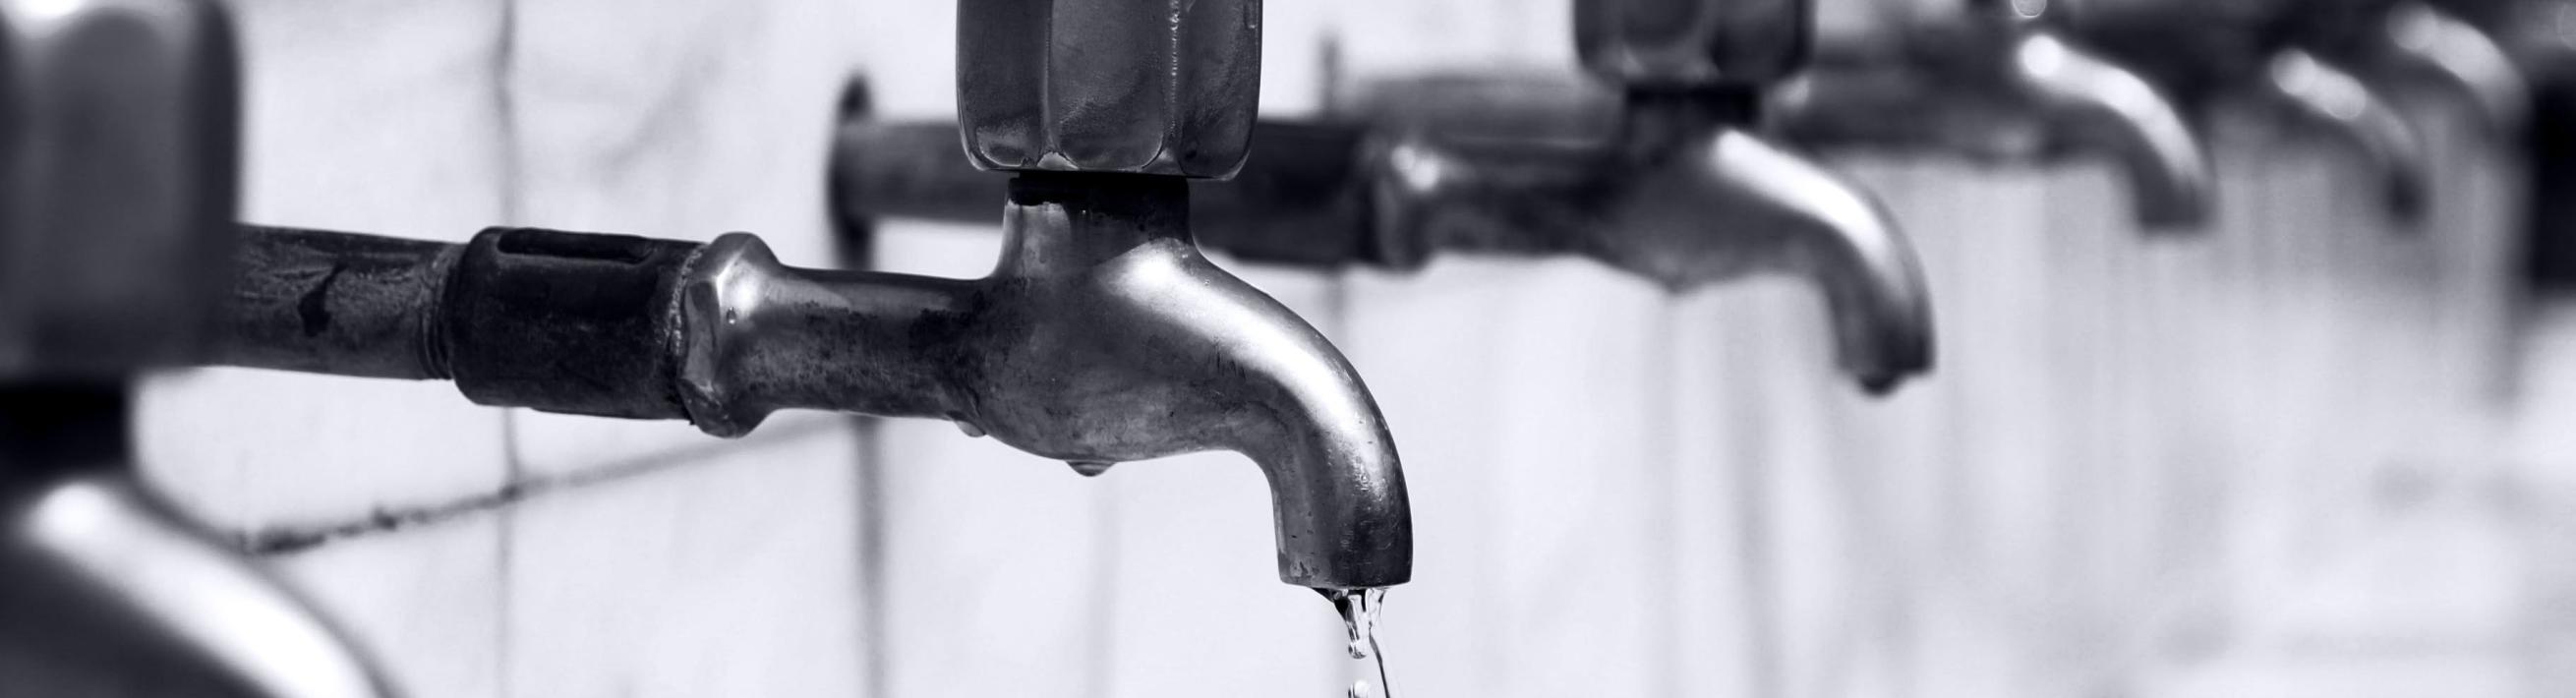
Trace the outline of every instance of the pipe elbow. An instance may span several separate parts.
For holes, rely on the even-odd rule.
[[[2138,73],[2072,45],[2050,33],[2036,32],[2022,37],[2010,60],[2017,79],[2040,101],[2075,121],[2064,126],[2074,131],[2077,142],[2089,142],[2113,156],[2131,183],[2135,220],[2149,228],[2166,230],[2202,226],[2211,216],[2214,180],[2205,145],[2174,102]]]
[[[1818,165],[1741,131],[1727,130],[1709,142],[1707,166],[1701,174],[1704,198],[1690,200],[1717,202],[1727,214],[1713,218],[1720,225],[1747,230],[1771,239],[1763,245],[1777,251],[1780,265],[1810,278],[1824,297],[1835,337],[1838,364],[1864,391],[1877,396],[1891,391],[1905,380],[1930,371],[1934,363],[1934,327],[1929,296],[1917,256],[1890,213],[1875,198]]]
[[[1321,589],[1380,588],[1409,580],[1412,558],[1410,510],[1399,457],[1382,414],[1354,367],[1323,335],[1280,303],[1203,258],[1170,211],[1130,216],[1115,210],[1132,204],[1096,192],[1052,191],[1022,175],[1005,222],[1012,238],[1003,266],[982,283],[971,329],[958,341],[960,416],[1020,450],[1072,463],[1088,475],[1111,463],[1214,450],[1239,452],[1260,466],[1272,495],[1279,575],[1287,583]],[[1186,194],[1175,178],[1151,194],[1163,205]],[[1158,231],[1135,239],[1138,228]]]
[[[396,695],[344,635],[271,577],[195,529],[121,474],[96,474],[18,487],[0,486],[8,539],[0,542],[0,609],[0,654],[20,654],[10,665],[30,672],[10,676],[11,688],[64,696],[128,692],[252,698],[358,698]]]

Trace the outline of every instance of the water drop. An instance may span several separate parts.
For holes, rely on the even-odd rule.
[[[739,319],[738,311],[731,309],[727,309],[723,314],[723,319],[725,323],[729,325],[738,323]]]
[[[1372,690],[1368,680],[1363,678],[1353,683],[1348,694],[1352,698],[1391,698],[1391,684],[1388,680],[1384,654],[1376,638],[1379,613],[1386,591],[1383,587],[1362,589],[1318,589],[1320,593],[1332,602],[1344,622],[1348,637],[1347,653],[1355,660],[1373,660],[1378,689]]]
[[[1096,477],[1107,471],[1114,464],[1106,462],[1076,461],[1067,463],[1075,471],[1085,477]]]
[[[980,438],[987,435],[987,431],[978,425],[960,416],[951,416],[953,422],[968,438]]]

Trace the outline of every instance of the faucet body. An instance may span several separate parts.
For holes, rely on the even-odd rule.
[[[2145,78],[2080,46],[2057,30],[2049,16],[2030,17],[1998,7],[1968,7],[1956,14],[1906,14],[1893,26],[1864,36],[1830,37],[1819,47],[1815,66],[1779,92],[1774,100],[1773,127],[1788,140],[1819,149],[1869,148],[1943,151],[1996,161],[2050,160],[2098,154],[2112,158],[2126,173],[2132,185],[2135,218],[2150,230],[2170,231],[2194,228],[2210,216],[2212,177],[2203,146],[2176,106]]]
[[[137,375],[194,357],[204,337],[196,331],[222,289],[237,188],[239,87],[231,28],[218,6],[191,0],[99,0],[91,2],[0,1],[0,101],[10,116],[0,120],[0,620],[0,694],[96,696],[197,695],[233,698],[344,698],[393,694],[388,684],[345,634],[274,577],[144,488],[138,480],[128,432],[130,383]]]

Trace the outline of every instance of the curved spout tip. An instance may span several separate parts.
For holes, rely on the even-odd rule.
[[[2094,140],[2117,159],[2131,182],[2134,219],[2153,232],[2190,231],[2206,224],[2212,213],[2214,180],[2205,145],[2174,102],[2136,72],[2074,46],[2045,30],[2026,34],[2012,57],[2016,75],[2031,94],[2077,121],[2069,126],[2080,140]]]
[[[2433,74],[2466,97],[2474,105],[2485,136],[2493,142],[2508,142],[2519,135],[2533,108],[2530,82],[2496,39],[2471,23],[2421,1],[2409,1],[2392,8],[2386,18],[2387,46],[2407,68]]]
[[[274,580],[180,520],[123,475],[89,475],[50,481],[0,484],[0,516],[5,516],[5,539],[0,542],[0,617],[0,666],[34,668],[32,676],[11,675],[11,685],[49,695],[101,695],[100,691],[141,690],[138,694],[212,696],[227,698],[371,698],[396,694],[345,637]]]
[[[1889,212],[1863,190],[1803,158],[1785,152],[1759,138],[1731,130],[1714,141],[1710,163],[1711,191],[1734,200],[1732,209],[1743,214],[1721,224],[1765,227],[1783,236],[1790,263],[1814,279],[1824,295],[1834,329],[1839,367],[1867,394],[1884,396],[1909,379],[1929,372],[1935,367],[1935,325],[1919,259]]]
[[[2367,161],[2380,174],[2382,210],[2394,221],[2411,228],[2422,221],[2430,204],[2430,160],[2412,126],[2383,94],[2351,73],[2300,49],[2285,49],[2272,56],[2263,87],[2310,123],[2321,126]]]

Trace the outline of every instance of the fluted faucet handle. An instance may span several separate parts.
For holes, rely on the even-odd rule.
[[[981,169],[1117,172],[1221,179],[1233,175],[1246,156],[1259,93],[1261,0],[958,0],[958,109],[967,153]]]
[[[1813,30],[1808,0],[1574,0],[1575,44],[1584,68],[1598,79],[1615,84],[1642,89],[1684,89],[1726,85],[1758,85],[1777,81],[1797,71],[1806,61]]]

